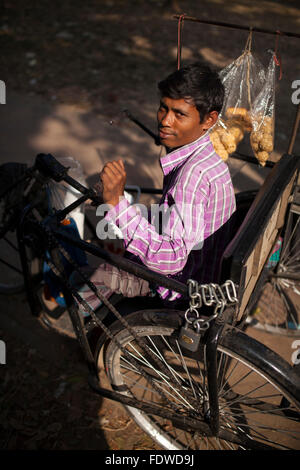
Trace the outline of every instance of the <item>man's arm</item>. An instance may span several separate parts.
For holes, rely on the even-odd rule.
[[[122,232],[126,250],[139,257],[143,264],[155,271],[165,274],[174,274],[180,272],[186,264],[187,258],[190,252],[199,242],[203,240],[203,208],[202,204],[198,204],[194,209],[193,214],[182,213],[180,207],[172,208],[170,215],[170,221],[167,229],[160,234],[156,231],[156,226],[148,221],[135,206],[130,206],[127,200],[123,199],[116,207],[111,209],[106,216],[106,220],[116,223]]]
[[[203,217],[203,202],[199,198],[200,192],[196,191],[193,185],[193,193],[189,192],[178,183],[175,198],[176,207],[172,207],[169,213],[169,221],[162,234],[158,233],[157,227],[153,223],[149,223],[138,208],[130,205],[126,199],[118,200],[123,193],[126,177],[124,166],[121,162],[112,162],[106,164],[100,176],[103,184],[103,198],[105,203],[111,204],[112,208],[106,216],[106,220],[113,222],[121,229],[124,239],[125,248],[130,252],[139,257],[143,264],[156,271],[166,274],[174,274],[182,270],[186,263],[188,255],[195,245],[199,244],[203,239],[204,224]],[[177,192],[180,196],[176,198]]]

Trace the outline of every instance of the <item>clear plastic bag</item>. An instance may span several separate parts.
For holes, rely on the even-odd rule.
[[[81,195],[81,193],[69,185],[64,182],[57,183],[53,181],[48,185],[50,203],[52,208],[59,210],[63,209],[78,199]],[[84,186],[87,186],[80,162],[71,157],[56,158],[61,164],[69,168],[68,173],[69,175]],[[84,218],[85,216],[84,203],[69,213],[69,215],[76,223],[81,238],[84,239]]]
[[[263,86],[265,78],[265,73],[263,65],[260,62],[251,52],[252,33],[250,32],[243,54],[221,71],[219,75],[225,88],[225,97],[222,110],[221,110],[218,121],[211,131],[210,136],[215,150],[223,160],[227,160],[230,154],[235,152],[239,143],[243,140],[245,134],[252,131],[251,111],[252,105]]]
[[[252,126],[252,130],[250,136],[250,141],[252,149],[261,166],[265,166],[266,162],[274,148],[274,134],[275,112],[275,69],[276,65],[273,51],[271,51],[271,58],[268,66],[264,85],[261,91],[256,98],[252,106],[251,116]]]

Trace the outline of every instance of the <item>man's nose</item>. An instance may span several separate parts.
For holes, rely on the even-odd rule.
[[[166,127],[170,127],[172,123],[172,116],[170,111],[167,111],[162,117],[160,123],[161,126]]]

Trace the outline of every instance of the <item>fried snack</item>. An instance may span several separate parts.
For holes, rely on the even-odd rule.
[[[229,121],[228,125],[228,129],[230,133],[234,136],[236,143],[238,143],[243,139],[244,135],[243,129],[241,125],[236,121],[232,120],[234,121]]]
[[[221,129],[220,128],[219,133],[220,140],[229,154],[233,153],[236,149],[236,140],[234,136],[230,131],[230,130]]]
[[[217,154],[225,161],[228,159],[229,155],[235,152],[238,144],[242,139],[244,135],[242,127],[235,121],[222,121],[211,131],[210,135],[214,148]]]
[[[211,141],[215,150],[215,151],[224,161],[227,160],[228,156],[228,153],[225,148],[222,142],[221,143],[219,132],[220,128],[218,126],[217,128],[213,130],[210,134]]]
[[[252,128],[252,125],[251,118],[247,109],[245,108],[239,108],[229,107],[226,111],[226,116],[228,120],[235,121],[242,127],[244,132],[251,132]]]
[[[250,141],[254,154],[258,160],[261,165],[264,166],[270,155],[273,150],[273,118],[266,116],[263,118],[259,116],[253,119],[254,124],[254,128],[257,129],[252,131],[250,135]]]

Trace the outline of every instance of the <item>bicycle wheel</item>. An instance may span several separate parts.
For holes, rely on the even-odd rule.
[[[111,340],[104,350],[104,363],[107,374],[114,390],[140,401],[161,406],[165,412],[170,412],[170,419],[152,414],[130,406],[124,406],[138,425],[156,442],[163,448],[170,450],[191,449],[206,450],[252,449],[267,448],[294,449],[300,448],[299,403],[292,392],[296,388],[299,396],[299,378],[296,386],[297,377],[287,378],[284,369],[287,364],[276,360],[264,346],[240,332],[223,335],[218,348],[218,364],[220,429],[218,437],[205,435],[206,431],[200,431],[207,424],[209,415],[207,373],[204,359],[195,359],[192,354],[181,348],[178,343],[179,317],[173,312],[164,313],[157,311],[149,312],[141,311],[126,317],[138,338],[142,338],[156,358],[155,362],[144,352],[129,331],[115,324],[112,330],[122,350]],[[196,419],[200,429],[189,429],[188,418]],[[100,346],[95,357],[100,367]]]
[[[0,202],[0,261],[1,265],[0,274],[0,294],[10,294],[20,292],[24,286],[23,278],[17,243],[15,228],[16,221],[13,216],[19,206],[22,199],[22,192],[23,188],[15,187],[8,192],[2,195]],[[0,176],[1,192],[6,189],[25,173],[26,165],[18,164],[5,164],[0,166]]]
[[[296,213],[290,212],[287,227],[290,227],[283,236],[283,244],[279,262],[274,271],[271,271],[268,279],[262,290],[255,308],[249,318],[250,325],[274,334],[277,334],[296,337],[300,337],[300,233],[300,213]]]
[[[36,194],[35,189],[38,185],[34,181],[26,198],[24,195],[28,182],[28,178],[26,174],[27,165],[18,163],[7,163],[0,166],[0,185],[1,189],[0,206],[0,263],[1,267],[0,272],[0,294],[11,294],[18,293],[24,289],[24,282],[16,232],[17,223],[20,215],[20,211],[30,200]],[[36,257],[31,249],[26,249],[29,271],[32,276],[38,275],[41,271],[41,261]]]

